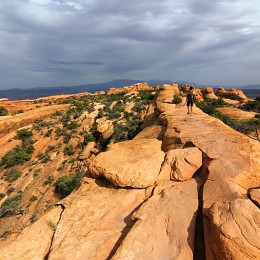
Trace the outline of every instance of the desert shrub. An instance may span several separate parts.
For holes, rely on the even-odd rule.
[[[134,138],[140,131],[141,133],[141,128],[140,124],[134,121],[131,121],[128,126],[128,139],[130,139],[130,140]]]
[[[8,170],[3,174],[4,180],[11,183],[18,179],[21,175],[21,172],[18,171],[14,169],[9,169],[11,170]]]
[[[22,145],[14,147],[13,149],[9,151],[2,157],[0,165],[4,165],[7,167],[11,167],[17,165],[22,164],[25,162],[30,160],[33,152],[34,150],[34,148],[32,144],[26,145],[22,144]]]
[[[104,149],[107,147],[110,142],[110,138],[107,138],[101,137],[100,142],[101,148]]]
[[[19,194],[15,196],[7,199],[5,200],[0,208],[0,217],[1,217],[8,212],[18,211],[22,209],[21,202],[22,196],[23,195]]]
[[[0,235],[0,238],[2,238],[2,240],[6,240],[8,236],[9,236],[11,235],[11,231],[8,230],[6,231]]]
[[[0,200],[5,197],[5,194],[4,193],[0,193]]]
[[[15,114],[20,114],[25,112],[23,110],[19,110],[14,113]]]
[[[45,134],[45,137],[50,137],[52,133],[53,129],[48,129]]]
[[[52,183],[54,181],[54,177],[51,175],[50,175],[46,178],[48,179],[44,181],[43,185],[45,186]]]
[[[0,107],[0,116],[7,116],[9,114],[7,109],[1,106]]]
[[[83,174],[80,172],[76,172],[78,173],[74,176],[63,176],[58,178],[55,184],[55,192],[58,196],[60,198],[64,198],[70,194],[77,186],[78,185]]]
[[[39,198],[37,196],[33,195],[32,197],[31,195],[30,202],[33,202],[37,200]]]
[[[33,135],[32,131],[31,131],[27,128],[25,129],[23,129],[16,131],[16,135],[15,138],[21,140],[23,141],[21,142],[26,142],[31,139],[31,138]]]
[[[64,155],[69,155],[69,156],[74,154],[75,152],[75,151],[72,145],[69,145],[65,147],[63,151]]]
[[[114,126],[113,140],[114,139],[116,141],[122,141],[127,140],[127,136],[126,133],[127,127],[124,125],[120,123],[116,123]]]
[[[87,133],[85,134],[84,135],[84,142],[85,146],[88,142],[94,142],[95,140],[95,139],[92,133],[91,134]]]
[[[46,163],[51,160],[51,159],[50,155],[46,152],[45,153],[39,152],[37,156],[37,157],[42,163]]]
[[[29,219],[31,223],[33,223],[37,221],[38,219],[37,215],[33,214],[30,218],[31,219]]]
[[[242,110],[249,111],[254,111],[252,112],[260,113],[260,97],[258,97],[254,100],[256,101],[249,101],[245,104],[240,107]]]
[[[15,189],[12,187],[8,188],[8,190],[6,192],[7,195],[10,195]]]
[[[135,112],[140,113],[145,110],[146,110],[145,104],[144,106],[141,102],[136,102],[134,106],[131,110]]]
[[[173,104],[180,104],[182,101],[182,97],[178,95],[174,95],[173,98],[173,102],[172,100]]]
[[[149,101],[153,100],[155,95],[153,94],[154,90],[140,90],[139,93],[140,98],[141,96],[141,100]]]

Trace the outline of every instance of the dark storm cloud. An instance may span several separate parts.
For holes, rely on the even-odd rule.
[[[259,67],[260,53],[260,3],[256,0],[243,1],[239,0],[221,0],[217,1],[199,0],[187,0],[177,1],[165,0],[159,1],[155,0],[131,1],[105,0],[3,0],[0,3],[0,63],[1,69],[0,74],[4,75],[0,88],[13,87],[26,87],[91,83],[111,80],[115,78],[133,78],[140,79],[163,78],[175,80],[181,79],[195,81],[203,83],[238,84],[250,84],[259,83],[258,74],[251,64]],[[243,69],[247,71],[243,76]]]

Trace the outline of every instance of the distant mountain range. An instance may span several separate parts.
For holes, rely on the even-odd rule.
[[[119,88],[135,84],[135,83],[144,82],[144,80],[119,79],[108,82],[96,84],[90,84],[74,86],[49,87],[43,88],[31,88],[25,89],[17,88],[4,90],[0,90],[0,98],[7,98],[10,100],[33,99],[48,96],[63,94],[74,94],[84,92],[88,92],[93,93],[99,91],[106,91],[110,88]],[[145,81],[151,86],[166,84],[171,84],[175,83],[180,84],[190,84],[195,86],[199,86],[203,87],[210,86],[214,88],[218,88],[220,86],[204,85],[198,84],[194,82],[182,81],[163,80],[157,79],[152,79],[154,80]],[[260,85],[252,85],[250,86],[246,86],[236,87],[237,89],[248,90],[254,89],[254,94],[256,89],[260,96]],[[224,87],[227,88],[232,88],[230,87]]]

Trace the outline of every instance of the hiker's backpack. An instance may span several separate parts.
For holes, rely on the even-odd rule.
[[[193,93],[191,92],[189,93],[188,93],[187,97],[187,101],[190,102],[194,102],[193,97]]]

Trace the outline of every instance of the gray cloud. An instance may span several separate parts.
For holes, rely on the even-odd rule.
[[[178,1],[164,0],[160,1],[150,0],[124,2],[116,0],[2,0],[0,4],[0,69],[1,81],[0,88],[85,84],[106,81],[116,78],[150,79],[157,78],[177,80],[181,79],[195,81],[199,83],[235,85],[252,84],[259,84],[258,72],[260,57],[260,3],[256,0],[221,0],[217,1],[199,0],[186,0]]]

